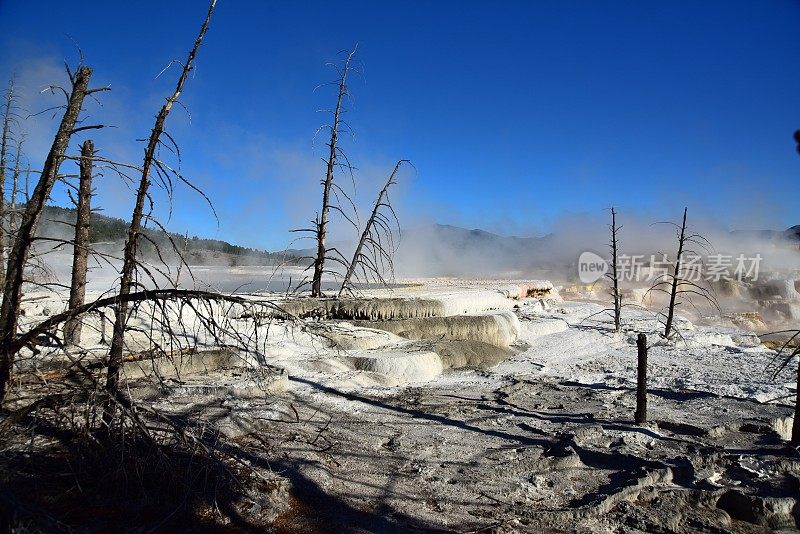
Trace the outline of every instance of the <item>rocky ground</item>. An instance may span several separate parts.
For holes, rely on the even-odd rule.
[[[414,287],[406,293],[427,302],[433,322],[381,333],[365,322],[308,320],[334,327],[321,336],[276,323],[266,352],[270,373],[234,362],[220,353],[210,353],[182,368],[181,376],[163,376],[156,385],[144,371],[126,370],[134,398],[167,414],[195,418],[219,429],[260,480],[266,480],[256,506],[246,505],[227,527],[292,532],[458,531],[463,532],[569,531],[592,532],[735,532],[796,531],[800,523],[800,453],[787,446],[795,389],[793,366],[774,378],[775,355],[750,332],[731,327],[695,326],[685,319],[678,322],[681,334],[675,342],[665,342],[657,335],[658,323],[649,313],[628,311],[622,333],[612,333],[599,304],[562,301],[540,284],[459,288],[448,282],[443,288]],[[635,425],[636,333],[648,332],[650,347],[648,424]],[[434,316],[441,310],[474,319],[450,324]],[[47,306],[39,300],[26,319],[35,322]],[[459,340],[468,324],[471,340]]]
[[[788,408],[717,395],[657,389],[649,395],[650,424],[633,425],[634,395],[630,389],[577,384],[545,377],[521,380],[510,377],[500,379],[487,372],[452,371],[434,383],[387,394],[345,393],[299,377],[290,378],[290,390],[270,399],[239,400],[228,397],[198,406],[196,399],[176,397],[161,402],[163,408],[204,412],[244,447],[256,453],[285,482],[291,499],[274,501],[275,524],[293,531],[379,531],[410,528],[467,531],[502,531],[554,529],[589,531],[723,531],[746,532],[796,527],[800,457],[784,443]]]
[[[800,517],[800,454],[786,446],[792,415],[790,406],[791,374],[774,381],[766,370],[774,355],[745,332],[695,328],[683,322],[685,341],[677,345],[652,343],[648,424],[635,426],[635,349],[631,336],[650,320],[642,316],[628,317],[629,331],[613,336],[604,324],[588,326],[584,319],[597,311],[595,305],[567,302],[548,307],[529,299],[515,311],[522,322],[513,355],[498,365],[483,370],[447,370],[431,381],[390,388],[363,386],[316,373],[290,369],[287,390],[269,398],[236,399],[228,394],[202,406],[222,429],[249,450],[254,450],[286,484],[286,495],[276,499],[274,526],[287,531],[379,531],[404,530],[505,531],[667,532],[712,531],[753,532],[797,528]],[[197,400],[179,396],[161,400],[161,408],[197,407]]]

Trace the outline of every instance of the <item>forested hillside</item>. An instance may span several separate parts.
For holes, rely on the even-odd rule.
[[[301,264],[301,260],[294,255],[281,252],[273,252],[231,244],[225,241],[194,236],[188,236],[156,229],[145,229],[143,233],[151,240],[158,244],[163,253],[169,255],[174,252],[170,239],[191,264],[199,265],[206,264],[226,263],[230,265],[277,264]],[[106,216],[95,212],[91,214],[89,236],[91,243],[106,243],[123,242],[128,234],[128,223],[122,219]],[[66,232],[71,234],[76,215],[76,209],[57,206],[46,206],[42,224],[39,234],[50,237],[64,237]],[[142,240],[140,246],[143,254],[151,254],[155,252],[153,245],[147,240]]]

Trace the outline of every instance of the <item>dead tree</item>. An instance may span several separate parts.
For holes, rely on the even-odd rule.
[[[792,430],[791,443],[795,447],[800,446],[800,360],[799,358],[797,369],[797,380],[794,418]],[[788,365],[792,358],[800,355],[800,347],[796,347],[785,360],[783,366]],[[789,345],[800,333],[798,330],[784,345],[779,352],[779,355],[783,353]],[[797,150],[800,154],[800,130],[794,131],[794,139],[797,144]],[[775,374],[777,376],[781,369],[779,368]]]
[[[67,70],[71,84],[71,91],[61,89],[67,98],[64,114],[56,133],[53,143],[45,160],[39,180],[23,213],[18,231],[9,255],[0,314],[0,403],[4,399],[14,362],[15,352],[11,346],[16,334],[21,301],[24,269],[28,259],[35,232],[46,202],[58,177],[58,170],[72,135],[76,132],[91,127],[87,126],[76,127],[85,97],[90,94],[107,88],[89,89],[88,86],[93,70],[87,66],[80,66],[74,74]]]
[[[383,274],[387,269],[393,272],[393,254],[395,250],[392,230],[393,224],[386,214],[382,213],[382,208],[390,213],[399,232],[399,225],[388,195],[389,188],[396,183],[396,175],[403,163],[411,163],[407,160],[399,160],[393,170],[384,186],[379,193],[370,216],[367,221],[347,270],[338,294],[340,299],[345,291],[353,291],[352,280],[358,269],[362,272],[366,283],[372,279],[381,284],[386,284]]]
[[[635,423],[640,424],[646,423],[647,418],[647,360],[648,352],[646,335],[640,332],[637,337],[637,387],[636,400]]]
[[[794,417],[791,439],[791,444],[794,446],[800,446],[800,361],[797,367],[797,378],[796,393]]]
[[[611,237],[610,247],[612,256],[611,259],[611,270],[606,276],[610,278],[612,285],[611,293],[613,298],[614,310],[614,317],[615,331],[619,332],[621,328],[621,295],[619,285],[618,245],[617,236],[621,227],[617,226],[616,219],[616,212],[614,207],[611,208],[612,220],[610,227]]]
[[[163,382],[163,376],[156,370],[147,373],[145,366],[151,356],[166,359],[176,364],[212,344],[251,357],[263,357],[271,344],[263,334],[270,317],[286,314],[272,301],[194,290],[157,289],[129,293],[123,297],[112,295],[48,317],[38,325],[27,326],[13,341],[11,349],[17,351],[38,346],[44,351],[57,351],[64,358],[45,380],[35,380],[33,376],[40,376],[38,367],[21,365],[17,376],[25,391],[0,419],[0,436],[7,436],[14,425],[20,425],[19,431],[30,432],[32,441],[43,430],[47,436],[55,431],[60,439],[74,444],[67,456],[58,455],[62,464],[74,465],[72,459],[92,459],[98,470],[89,476],[111,477],[113,481],[130,479],[145,490],[148,498],[161,498],[160,486],[152,487],[148,481],[170,486],[165,496],[179,491],[179,500],[195,506],[194,497],[211,496],[216,503],[222,488],[230,484],[242,491],[236,498],[254,498],[238,478],[248,464],[235,454],[238,449],[202,415],[193,413],[177,416],[131,398],[120,390],[112,397],[104,386],[104,365],[98,359],[60,343],[61,324],[79,316],[104,315],[123,300],[134,309],[147,315],[153,327],[140,332],[149,338],[154,350],[131,355],[132,361],[138,358],[149,380]],[[264,364],[248,372],[249,379],[266,386],[278,370]],[[114,424],[108,435],[101,416],[108,401],[116,406]],[[175,485],[178,480],[200,481],[201,487],[210,489],[199,494]],[[142,477],[142,469],[153,469],[155,477]],[[50,454],[39,448],[32,452],[39,458]],[[218,469],[205,470],[206,461],[211,461]],[[97,327],[96,322],[87,322],[83,330]],[[263,480],[262,475],[247,473],[247,482],[254,476]],[[82,477],[86,463],[79,463]],[[174,513],[174,506],[170,504],[168,512]],[[9,496],[15,492],[9,487]]]
[[[658,223],[672,225],[677,229],[678,245],[677,254],[671,271],[656,278],[648,293],[653,291],[662,292],[669,295],[669,303],[664,311],[659,314],[665,316],[663,337],[670,339],[675,332],[674,324],[675,308],[682,303],[677,298],[685,298],[692,305],[692,297],[699,297],[720,312],[720,307],[716,297],[711,289],[703,287],[689,278],[689,273],[685,269],[685,257],[690,255],[701,259],[699,251],[689,249],[690,246],[696,246],[708,254],[712,249],[711,244],[701,234],[687,233],[687,208],[685,208],[681,224],[669,223]]]
[[[184,261],[179,261],[179,263],[176,270],[176,274],[174,282],[175,289],[179,287]],[[185,259],[188,252],[189,240],[189,236],[187,231],[183,239],[183,243],[181,253],[181,257]]]
[[[665,326],[664,337],[669,339],[671,331],[674,317],[674,311],[679,283],[680,281],[679,275],[681,271],[681,264],[686,233],[687,208],[685,207],[678,242],[678,249],[671,284],[670,300],[668,310],[667,318]]]
[[[9,219],[9,224],[8,233],[11,240],[16,233],[17,229],[17,203],[16,201],[19,190],[19,179],[21,171],[20,166],[22,155],[23,154],[22,150],[24,142],[24,137],[20,135],[17,142],[14,167],[12,173],[12,188],[10,200]]]
[[[28,163],[25,174],[25,184],[24,188],[25,194],[25,203],[27,204],[30,200],[30,176],[33,171],[32,171],[30,163]]]
[[[147,199],[153,172],[159,172],[160,165],[156,157],[156,151],[160,144],[161,137],[164,132],[166,119],[180,96],[208,27],[217,1],[212,0],[203,24],[185,63],[175,89],[157,115],[154,126],[149,137],[145,152],[135,204],[123,253],[123,263],[120,280],[119,303],[115,309],[111,344],[109,355],[106,388],[111,396],[116,395],[123,358],[124,340],[128,311],[126,296],[130,294],[135,284],[134,278],[137,262],[136,258],[138,238],[141,234],[145,203]],[[103,418],[108,424],[112,415],[113,405],[109,404]]]
[[[14,80],[12,79],[6,92],[3,105],[2,126],[2,136],[0,139],[0,286],[4,284],[3,275],[4,277],[3,268],[5,264],[4,254],[5,242],[5,186],[7,166],[7,153],[11,136],[11,127],[15,120],[15,103]]]
[[[611,286],[609,293],[612,298],[612,307],[601,310],[590,315],[583,319],[582,323],[600,315],[613,317],[614,326],[615,332],[620,332],[622,324],[621,317],[621,312],[623,308],[632,306],[638,308],[644,308],[642,306],[632,303],[623,304],[620,286],[619,243],[619,233],[623,226],[617,224],[616,217],[616,209],[611,206],[611,222],[608,226],[611,238],[608,244],[611,254],[610,270],[603,276],[610,280]]]
[[[762,340],[768,336],[792,334],[789,338],[784,341],[770,364],[770,366],[777,360],[783,359],[772,374],[772,379],[776,380],[781,373],[788,367],[795,358],[798,358],[796,374],[797,385],[795,398],[794,419],[792,428],[791,445],[796,447],[800,446],[800,343],[800,330],[782,330],[761,335]]]
[[[73,246],[73,261],[68,309],[73,309],[84,304],[89,246],[89,230],[91,210],[92,182],[94,147],[92,140],[86,140],[81,147],[81,158],[79,164],[79,183],[76,209],[75,236]],[[68,345],[76,345],[80,343],[81,333],[81,319],[76,317],[66,322],[64,328],[64,342]]]
[[[351,62],[357,50],[357,46],[349,52],[339,73],[337,102],[333,112],[333,121],[328,127],[330,131],[330,139],[328,144],[329,152],[326,162],[326,174],[323,183],[323,194],[321,211],[315,222],[316,244],[317,251],[313,266],[314,270],[312,282],[311,297],[322,297],[322,279],[327,252],[326,245],[327,229],[332,205],[331,201],[334,185],[334,173],[338,165],[337,160],[343,153],[337,144],[342,122],[343,105],[345,97],[349,95],[347,83],[347,78],[351,68]]]

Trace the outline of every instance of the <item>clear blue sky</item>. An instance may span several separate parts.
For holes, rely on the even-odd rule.
[[[356,176],[359,198],[366,202],[398,158],[412,159],[417,171],[406,173],[396,193],[403,225],[434,221],[515,234],[547,233],[565,213],[598,212],[611,204],[662,218],[684,206],[733,227],[782,227],[800,223],[800,160],[790,136],[800,125],[800,3],[789,0],[688,2],[597,1],[455,2],[318,2],[221,0],[183,100],[191,115],[177,109],[167,125],[182,146],[183,172],[210,195],[221,217],[219,228],[201,201],[185,187],[178,192],[169,228],[269,248],[283,247],[291,238],[287,230],[312,217],[318,202],[324,139],[313,141],[315,129],[328,118],[316,111],[332,105],[334,93],[317,85],[333,78],[325,62],[337,59],[337,52],[358,43],[360,72],[350,87],[355,98],[348,116],[356,135],[344,145],[360,170]],[[178,74],[174,68],[155,78],[168,61],[185,57],[206,11],[205,1],[133,2],[0,0],[0,74],[16,74],[31,96],[26,105],[36,112],[54,101],[35,92],[59,73],[63,59],[75,63],[77,42],[95,73],[96,84],[111,84],[113,91],[100,97],[103,107],[90,108],[91,117],[119,127],[91,134],[107,157],[138,160],[152,119]],[[108,174],[97,181],[98,201],[109,214],[125,217],[133,201],[119,180]],[[49,115],[28,126],[33,166],[38,166],[53,122]]]

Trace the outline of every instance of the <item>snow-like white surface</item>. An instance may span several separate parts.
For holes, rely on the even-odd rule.
[[[401,384],[430,381],[440,375],[442,371],[442,361],[436,353],[431,351],[410,351],[396,350],[394,351],[379,351],[359,353],[350,357],[355,369],[379,373],[395,380]]]
[[[437,318],[433,322],[454,322],[436,335],[432,326],[425,335],[407,337],[419,339],[468,339],[491,343],[474,319],[492,319],[496,346],[512,346],[517,352],[477,377],[473,371],[449,370],[442,374],[442,361],[433,349],[426,351],[400,335],[338,322],[333,330],[314,330],[314,320],[292,324],[280,321],[259,327],[259,357],[242,358],[238,365],[251,366],[265,363],[288,370],[290,375],[346,390],[362,388],[386,388],[426,382],[440,384],[451,383],[470,388],[470,380],[502,381],[510,377],[535,379],[539,375],[606,388],[634,388],[636,377],[636,334],[647,332],[649,343],[649,387],[677,391],[689,390],[762,401],[792,402],[795,394],[795,364],[791,364],[773,380],[775,352],[761,346],[756,335],[736,328],[716,326],[696,326],[679,315],[675,323],[680,335],[668,343],[658,334],[661,326],[652,313],[628,308],[623,313],[624,330],[615,334],[600,304],[530,298],[515,301],[496,289],[441,286],[395,289],[394,298],[436,298],[454,317]],[[63,299],[55,294],[27,294],[22,329],[64,309]],[[100,354],[108,345],[99,345],[99,318],[92,313],[83,332],[86,345]],[[148,342],[144,335],[132,333],[129,340],[130,350],[144,350]],[[145,313],[132,317],[132,324],[141,328],[149,327],[150,317]],[[184,334],[210,346],[199,329],[190,329]],[[196,322],[192,309],[183,309],[185,324]],[[254,327],[245,317],[239,323],[244,332]],[[99,293],[89,293],[88,298],[97,298]],[[46,349],[38,358],[48,357]],[[499,311],[479,311],[491,307]],[[110,336],[110,323],[105,334]]]
[[[507,347],[517,340],[520,329],[520,324],[516,314],[510,311],[492,311],[442,317],[434,317],[386,321],[367,322],[366,324],[378,329],[387,330],[407,339],[437,341],[442,340],[462,340],[483,342],[500,347]]]
[[[647,312],[625,312],[622,317],[627,328],[618,334],[614,333],[607,316],[604,323],[598,323],[602,315],[587,319],[604,308],[596,304],[565,302],[562,306],[549,312],[539,311],[523,320],[520,339],[528,345],[525,350],[494,368],[495,372],[507,375],[534,377],[542,374],[573,382],[611,388],[635,388],[637,369],[636,335],[641,331],[649,335],[648,387],[676,391],[689,390],[750,399],[763,402],[781,399],[788,404],[794,394],[794,365],[773,379],[775,353],[759,345],[756,336],[749,332],[720,327],[698,327],[682,319],[676,322],[681,336],[673,342],[665,342],[659,333],[660,324]],[[560,324],[565,326],[552,327],[549,333],[542,334],[548,327],[536,325]]]
[[[409,314],[401,316],[389,309],[392,305],[391,299],[383,305],[381,297],[403,298],[418,299],[421,303],[418,317],[443,316],[459,315],[494,310],[508,310],[513,309],[517,302],[507,296],[507,292],[496,289],[471,288],[433,287],[423,286],[389,290],[377,290],[364,292],[367,297],[376,297],[371,303],[375,308],[372,314],[376,319],[412,318],[416,316]],[[431,311],[425,311],[428,307],[423,303],[432,303]]]

